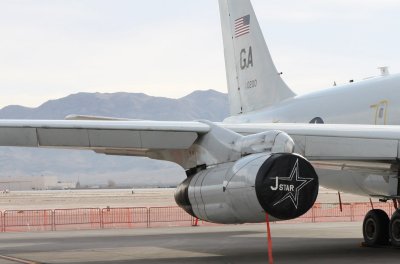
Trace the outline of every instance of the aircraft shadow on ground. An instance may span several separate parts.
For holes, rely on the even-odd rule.
[[[99,264],[103,263],[180,263],[267,263],[267,247],[266,238],[259,232],[239,231],[241,232],[226,232],[191,234],[170,234],[135,236],[78,237],[66,238],[53,238],[41,239],[37,238],[27,239],[22,242],[31,244],[31,246],[0,249],[1,254],[25,254],[41,252],[49,252],[49,258],[57,258],[50,252],[71,252],[75,257],[79,256],[79,251],[95,250],[105,248],[117,250],[122,247],[127,248],[133,248],[157,247],[167,252],[182,251],[204,254],[204,257],[165,257],[155,258],[151,256],[147,259],[136,259],[136,256],[130,259],[128,255],[124,260],[105,260],[99,261],[83,260],[79,263]],[[276,263],[319,263],[329,261],[337,263],[381,263],[385,261],[392,261],[398,258],[400,251],[392,248],[365,248],[361,247],[362,238],[311,238],[277,237],[273,239],[274,245],[274,256]],[[51,263],[58,262],[54,259],[36,260],[45,263]],[[20,239],[10,239],[6,243],[21,243]]]

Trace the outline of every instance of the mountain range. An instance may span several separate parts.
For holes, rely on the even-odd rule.
[[[206,119],[212,121],[220,121],[228,116],[228,102],[227,95],[213,90],[206,91],[196,91],[186,96],[179,99],[174,99],[162,97],[155,97],[140,93],[81,93],[73,94],[63,98],[48,101],[36,108],[32,108],[16,105],[7,106],[0,110],[0,119],[62,119],[66,116],[72,114],[106,116],[137,119],[168,121],[168,120],[183,121],[202,119]]]
[[[118,184],[141,186],[169,186],[176,185],[184,179],[185,175],[183,169],[176,164],[160,161],[154,161],[146,158],[106,156],[89,151],[0,147],[0,176],[1,180],[24,176],[56,176],[63,181],[78,181],[82,184],[100,185],[105,184],[111,180]],[[79,93],[70,95],[63,98],[48,101],[35,108],[31,108],[15,105],[11,105],[0,109],[0,119],[62,119],[66,116],[73,114],[82,115],[95,115],[122,118],[168,121],[189,121],[203,119],[214,121],[221,121],[228,116],[228,98],[226,94],[211,90],[205,91],[196,91],[184,97],[177,99],[150,96],[140,93]]]

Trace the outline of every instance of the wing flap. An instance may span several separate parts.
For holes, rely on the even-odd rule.
[[[141,132],[142,148],[151,149],[187,149],[194,143],[197,138],[197,133],[191,132],[170,132],[166,131],[162,132],[158,131],[145,131],[147,132]]]
[[[144,121],[54,121],[9,120],[0,122],[0,146],[48,147],[70,148],[85,149],[103,149],[107,148],[116,149],[189,149],[199,135],[209,132],[209,126],[199,122],[166,122]]]
[[[3,127],[5,128],[1,128],[0,141],[0,146],[17,146],[34,147],[38,147],[38,140],[36,130],[35,128],[23,128]]]
[[[349,138],[345,137],[341,138],[335,137],[328,137],[308,136],[306,139],[305,156],[311,159],[319,158],[332,159],[354,158],[361,159],[366,159],[385,160],[392,159],[398,156],[398,140],[373,139],[357,138]]]
[[[89,148],[90,144],[87,132],[85,129],[65,129],[43,128],[38,128],[37,133],[39,144],[39,146],[48,147],[58,147],[56,146],[65,147],[72,147]]]
[[[90,141],[90,146],[97,148],[138,148],[142,147],[141,136],[141,132],[137,131],[127,130],[108,130],[104,129],[98,130],[88,129],[88,137]]]

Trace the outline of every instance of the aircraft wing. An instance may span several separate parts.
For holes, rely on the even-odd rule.
[[[320,181],[323,186],[360,194],[379,195],[396,192],[383,192],[376,190],[357,189],[362,183],[338,182],[332,173],[358,172],[365,173],[369,175],[380,175],[378,180],[385,179],[391,181],[398,169],[395,165],[400,158],[400,126],[394,126],[293,124],[233,124],[213,123],[205,121],[193,122],[131,121],[98,121],[76,120],[72,121],[10,120],[2,120],[0,124],[0,146],[40,147],[84,149],[110,155],[144,156],[150,158],[175,162],[188,170],[196,170],[198,166],[207,165],[211,166],[236,161],[250,154],[264,152],[276,153],[293,151],[290,146],[294,145],[294,152],[307,158],[320,173],[321,177]]]
[[[293,138],[296,144],[295,148],[295,152],[300,154],[311,160],[394,160],[400,158],[399,149],[400,151],[400,126],[355,125],[321,124],[262,124],[251,123],[247,124],[227,124],[223,126],[243,135],[258,133],[271,130],[280,130],[285,132]]]
[[[65,148],[88,149],[94,150],[107,148],[120,149],[186,149],[190,147],[201,134],[207,133],[210,129],[208,125],[197,122],[174,122],[130,121],[68,121],[62,120],[58,121],[36,120],[4,120],[0,122],[0,146],[7,146],[34,147],[48,147]]]
[[[143,151],[169,150],[187,150],[195,143],[198,138],[210,132],[211,128],[209,124],[201,122],[142,121],[105,121],[71,120],[1,120],[0,124],[0,146],[41,147],[87,149],[102,153],[121,155],[136,155],[143,156]],[[301,154],[310,159],[344,159],[367,160],[393,160],[399,158],[400,126],[342,125],[292,124],[232,124],[214,123],[228,130],[244,135],[254,134],[267,131],[278,130],[284,131],[292,137],[296,144],[296,152]]]
[[[100,121],[78,120],[1,120],[0,125],[0,146],[41,147],[87,149],[106,154],[144,156],[148,153],[155,153],[161,150],[177,151],[182,150],[187,150],[203,135],[209,133],[211,129],[209,124],[202,122],[138,121]],[[214,123],[228,130],[244,135],[254,134],[267,131],[276,130],[284,131],[292,137],[296,144],[296,152],[310,159],[393,160],[399,158],[400,126],[342,125],[290,124],[232,124]],[[174,161],[173,157],[166,160]]]

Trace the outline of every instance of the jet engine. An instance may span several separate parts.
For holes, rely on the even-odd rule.
[[[319,183],[318,177],[312,165],[302,156],[289,153],[274,154],[266,153],[247,155],[235,162],[230,162],[212,166],[189,177],[182,183],[178,187],[175,194],[175,199],[178,205],[193,216],[206,221],[217,223],[229,224],[252,223],[265,222],[265,214],[268,213],[273,221],[294,219],[306,213],[314,204],[318,195]]]

